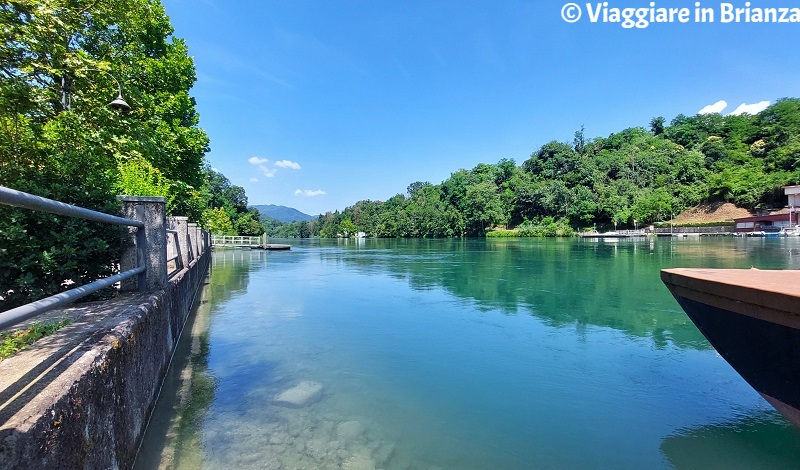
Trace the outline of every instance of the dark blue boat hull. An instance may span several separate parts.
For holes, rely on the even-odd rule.
[[[718,352],[746,381],[788,419],[800,428],[800,345],[800,331],[794,328],[730,311],[676,295],[675,297],[690,318]]]

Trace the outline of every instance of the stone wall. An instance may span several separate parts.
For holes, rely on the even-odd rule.
[[[127,292],[110,301],[84,304],[46,314],[50,319],[66,317],[74,322],[34,344],[31,348],[0,363],[0,468],[29,470],[37,468],[110,469],[131,467],[173,353],[196,296],[209,270],[210,253],[206,235],[189,230],[187,247],[180,247],[185,267],[173,274],[163,287],[145,292]]]

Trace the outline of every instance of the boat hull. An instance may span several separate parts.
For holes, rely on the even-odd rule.
[[[800,427],[800,314],[800,296],[797,271],[721,270],[663,270],[662,279],[689,317],[724,359],[757,391],[785,417],[796,426]]]

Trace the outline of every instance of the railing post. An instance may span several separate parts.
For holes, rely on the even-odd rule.
[[[197,238],[197,223],[187,223],[187,235],[188,237],[192,255],[194,259],[197,259],[199,255],[199,241]]]
[[[191,260],[194,259],[190,251],[188,240],[188,217],[183,216],[174,216],[169,218],[171,224],[170,228],[178,233],[177,237],[180,250],[180,256],[184,267],[188,267]]]
[[[122,203],[122,209],[125,217],[143,222],[145,229],[136,229],[133,246],[126,248],[121,261],[121,271],[129,270],[139,266],[146,266],[146,271],[139,276],[136,283],[131,280],[126,280],[121,283],[121,290],[126,291],[136,290],[145,291],[160,289],[166,286],[167,280],[167,248],[165,210],[165,199],[161,197],[139,196],[117,196]]]
[[[205,251],[205,242],[203,238],[203,229],[198,224],[195,228],[196,236],[197,241],[198,239],[198,257],[204,253]]]

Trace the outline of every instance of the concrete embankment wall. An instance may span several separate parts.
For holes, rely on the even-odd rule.
[[[0,469],[66,468],[107,469],[131,467],[173,352],[196,296],[209,270],[210,250],[196,256],[162,288],[148,293],[126,293],[110,301],[84,305],[49,314],[50,318],[60,315],[72,318],[73,323],[36,343],[29,349],[0,363]]]

